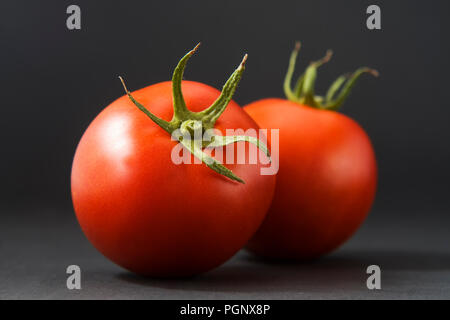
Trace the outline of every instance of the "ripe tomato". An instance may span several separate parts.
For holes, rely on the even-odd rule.
[[[366,68],[359,70],[345,82],[345,78],[339,78],[334,84],[327,98],[315,96],[312,91],[317,67],[328,60],[323,60],[312,63],[298,81],[295,94],[290,88],[290,79],[292,75],[299,45],[291,56],[291,61],[285,85],[286,94],[295,101],[280,99],[264,99],[249,104],[243,108],[262,128],[279,129],[279,170],[274,198],[266,218],[258,231],[248,244],[248,248],[255,253],[272,258],[305,259],[314,258],[329,252],[338,247],[353,234],[364,220],[373,202],[376,189],[377,174],[376,161],[372,145],[366,133],[356,122],[344,115],[332,110],[338,108],[360,74],[367,71],[375,72]],[[343,84],[343,89],[335,101],[333,96]]]
[[[171,160],[171,152],[177,142],[171,140],[171,136],[138,109],[126,95],[112,103],[101,112],[87,128],[76,150],[72,170],[72,198],[78,220],[86,236],[99,251],[119,265],[139,274],[155,276],[185,276],[204,272],[223,263],[243,247],[261,223],[270,204],[274,190],[275,176],[260,176],[261,164],[234,164],[226,166],[244,180],[245,184],[238,183],[218,174],[203,164],[174,164]],[[134,92],[131,96],[163,120],[169,121],[174,115],[172,91],[181,86],[182,71],[176,78],[176,69],[173,81],[155,84]],[[190,111],[197,112],[212,104],[221,93],[217,90],[199,82],[182,81],[182,90],[185,102]],[[258,129],[257,124],[232,100],[220,119],[215,122],[215,128],[224,132],[227,128]]]

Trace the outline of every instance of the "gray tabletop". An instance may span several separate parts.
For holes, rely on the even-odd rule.
[[[392,213],[392,219],[378,219],[377,209],[373,211],[363,226],[351,240],[333,254],[313,262],[300,264],[286,263],[269,263],[242,251],[225,264],[209,273],[188,279],[168,280],[143,278],[130,273],[114,265],[95,250],[84,237],[78,226],[73,214],[69,211],[47,210],[38,210],[27,212],[2,212],[0,227],[0,299],[306,299],[408,299],[431,298],[450,299],[450,217],[444,213],[436,214],[404,214]],[[81,266],[81,290],[68,290],[66,286],[66,267],[73,264]],[[366,268],[374,264],[381,267],[381,290],[368,290],[366,283],[367,277]],[[383,211],[383,218],[390,215]]]

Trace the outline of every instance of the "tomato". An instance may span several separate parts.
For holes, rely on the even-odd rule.
[[[101,112],[88,127],[79,143],[73,160],[71,188],[74,207],[79,222],[86,236],[99,251],[115,263],[136,273],[153,276],[189,276],[207,271],[223,263],[244,246],[260,225],[270,204],[274,190],[275,176],[260,176],[261,164],[236,164],[226,165],[246,183],[235,182],[210,169],[204,164],[174,164],[171,160],[171,152],[178,141],[172,141],[170,135],[134,105],[126,95],[112,103]],[[172,119],[174,112],[172,93],[178,86],[182,88],[185,104],[191,112],[197,112],[212,104],[220,94],[218,90],[201,83],[181,80],[184,64],[180,73],[178,66],[175,72],[173,82],[164,82],[148,86],[132,93],[130,97],[147,107],[151,113],[168,122]],[[229,128],[258,129],[257,124],[233,101],[227,101],[228,107],[214,124],[215,128],[223,132]]]
[[[297,96],[290,88],[290,81],[299,47],[297,47],[292,56],[285,86],[286,94],[296,101],[281,99],[263,99],[249,104],[243,108],[262,128],[279,129],[279,170],[274,198],[266,218],[258,231],[248,244],[248,248],[255,253],[266,257],[290,259],[310,259],[318,257],[335,249],[346,241],[358,228],[365,218],[374,200],[377,178],[377,169],[374,151],[369,138],[362,128],[354,121],[348,117],[335,111],[342,102],[358,77],[364,72],[376,72],[366,68],[359,70],[345,82],[345,78],[340,78],[335,82],[327,99],[315,96],[312,90],[317,68],[328,59],[312,63],[296,84]],[[334,101],[333,96],[343,84],[341,92]]]

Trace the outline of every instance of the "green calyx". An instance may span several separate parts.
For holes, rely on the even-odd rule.
[[[350,93],[354,85],[362,74],[367,73],[377,77],[379,75],[376,70],[364,67],[358,69],[350,75],[346,74],[339,77],[331,84],[325,96],[316,95],[314,87],[318,68],[329,61],[332,55],[332,51],[328,50],[325,56],[319,60],[311,62],[303,74],[298,79],[293,90],[291,85],[295,67],[296,60],[300,49],[300,42],[297,42],[289,60],[289,65],[284,82],[284,91],[287,98],[291,101],[299,103],[320,109],[331,110],[337,110],[344,102]]]
[[[217,120],[224,111],[231,100],[245,68],[245,63],[247,59],[247,55],[245,55],[242,61],[226,82],[218,98],[214,101],[212,105],[200,112],[193,112],[187,109],[182,93],[181,86],[184,70],[188,60],[195,52],[199,48],[199,43],[195,48],[188,52],[179,62],[174,71],[172,78],[173,106],[174,112],[171,121],[166,121],[157,117],[135,99],[127,88],[123,79],[119,76],[125,91],[131,101],[155,123],[176,139],[192,154],[203,162],[210,168],[220,174],[240,183],[244,183],[244,181],[215,159],[206,154],[203,149],[206,148],[215,148],[242,141],[248,142],[254,144],[268,156],[270,155],[266,145],[256,138],[248,136],[222,136],[211,134],[208,135],[208,130],[213,129]]]

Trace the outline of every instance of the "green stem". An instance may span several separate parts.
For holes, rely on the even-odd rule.
[[[224,111],[231,100],[245,68],[245,63],[247,59],[246,54],[238,67],[232,74],[225,84],[219,96],[211,106],[200,112],[193,112],[188,109],[184,100],[181,87],[184,70],[188,60],[195,52],[200,44],[187,53],[180,61],[174,71],[172,79],[173,104],[174,112],[172,120],[169,122],[159,118],[138,102],[128,90],[122,77],[119,77],[123,85],[125,91],[131,101],[155,123],[171,135],[177,130],[181,130],[182,134],[178,140],[190,152],[204,163],[210,168],[220,174],[240,183],[244,183],[244,181],[223,165],[213,158],[204,153],[202,149],[203,146],[212,147],[217,147],[240,141],[244,141],[254,144],[266,154],[269,156],[267,146],[256,138],[247,136],[212,136],[212,141],[204,141],[203,132],[214,127],[216,121]],[[202,139],[201,141],[196,140],[196,131]]]
[[[242,61],[238,67],[233,73],[224,85],[220,95],[213,103],[210,107],[201,112],[197,113],[197,117],[202,119],[204,128],[207,129],[213,128],[215,123],[220,116],[224,111],[234,95],[235,91],[245,69],[245,63],[249,55],[245,54]]]
[[[316,108],[320,108],[320,101],[317,101],[315,95],[315,83],[317,76],[317,69],[321,66],[326,63],[331,59],[332,55],[332,51],[328,50],[325,56],[321,59],[317,61],[311,63],[306,69],[302,89],[301,97],[299,97],[299,101],[305,104]]]
[[[266,156],[270,157],[270,153],[266,145],[258,139],[254,137],[248,136],[222,136],[214,135],[211,143],[207,144],[207,148],[214,148],[223,146],[242,141],[251,143],[258,147],[261,151],[263,151]]]
[[[216,160],[203,152],[196,142],[192,140],[183,139],[179,142],[197,158],[201,160],[204,163],[210,168],[218,173],[227,177],[233,180],[241,183],[245,183],[244,181],[232,172],[232,171],[221,164]]]
[[[292,78],[294,73],[296,61],[299,52],[301,47],[301,44],[298,40],[295,44],[295,47],[291,54],[287,71],[284,81],[284,85],[283,86],[285,94],[288,99],[292,101],[298,101],[297,97],[291,88]]]
[[[185,119],[189,116],[191,112],[187,109],[182,92],[181,86],[182,80],[184,74],[184,70],[189,59],[196,51],[200,45],[199,42],[195,47],[184,56],[179,62],[174,71],[172,78],[173,105],[174,111],[172,121],[177,120]]]
[[[331,84],[331,85],[325,97],[325,100],[327,103],[332,101],[336,93],[341,87],[344,82],[348,79],[348,76],[347,75],[343,75],[339,77]]]
[[[334,101],[330,101],[329,103],[325,105],[325,108],[329,110],[337,110],[344,102],[350,93],[352,89],[356,82],[363,73],[367,73],[371,74],[376,77],[379,75],[377,71],[366,67],[364,67],[355,71],[349,78],[345,84],[342,88],[338,96]]]
[[[366,68],[360,68],[350,76],[343,75],[337,78],[332,84],[324,97],[315,94],[315,83],[317,76],[317,69],[324,64],[329,61],[332,55],[332,51],[328,50],[326,55],[320,60],[310,63],[305,72],[299,77],[293,91],[291,88],[292,77],[294,73],[296,60],[300,47],[297,41],[295,47],[291,54],[289,65],[283,85],[284,92],[288,100],[315,108],[319,109],[336,110],[342,105],[350,93],[355,83],[363,73],[369,73],[378,77],[378,72],[372,69]]]
[[[297,101],[300,98],[303,91],[304,80],[305,78],[305,74],[303,73],[298,79],[295,86],[294,90],[294,94],[295,94]]]
[[[174,131],[174,127],[171,122],[168,122],[164,120],[159,118],[152,113],[150,111],[137,101],[134,98],[130,92],[127,88],[125,83],[122,77],[120,75],[119,78],[123,86],[126,93],[131,101],[143,112],[152,120],[158,125],[170,134]]]

